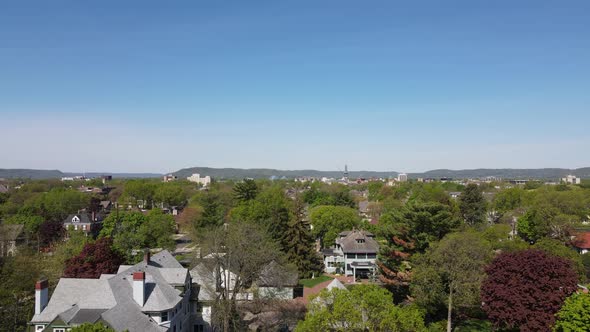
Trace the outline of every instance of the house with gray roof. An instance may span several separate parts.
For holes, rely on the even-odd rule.
[[[65,331],[72,327],[87,323],[101,322],[117,331],[142,332],[188,332],[194,330],[193,321],[194,315],[191,303],[192,282],[189,271],[181,266],[168,251],[163,251],[151,257],[148,252],[139,264],[120,266],[116,274],[104,274],[98,279],[61,278],[58,283],[51,297],[49,299],[47,280],[36,283],[35,313],[30,322],[30,331],[41,331],[48,332]]]
[[[25,240],[25,236],[23,231],[24,227],[22,224],[12,224],[6,225],[0,224],[0,257],[10,256],[14,256],[17,252],[17,247],[22,244]]]
[[[376,270],[376,265],[375,263],[379,249],[379,245],[375,239],[372,233],[360,230],[342,231],[336,241],[335,245],[331,248],[327,248],[322,250],[324,258],[325,270],[328,273],[340,273],[357,278],[367,278],[375,274]]]
[[[63,222],[64,228],[67,230],[79,230],[83,231],[87,235],[97,235],[100,230],[102,226],[102,219],[103,219],[101,214],[90,213],[82,212],[84,213],[73,214],[69,215]]]

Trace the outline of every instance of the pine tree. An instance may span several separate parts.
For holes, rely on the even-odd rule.
[[[281,241],[289,259],[289,261],[296,265],[301,277],[309,277],[313,274],[319,274],[323,268],[323,263],[318,253],[314,250],[315,242],[311,232],[310,225],[306,218],[304,205],[302,200],[297,198],[294,203],[294,212],[293,217],[288,226]]]

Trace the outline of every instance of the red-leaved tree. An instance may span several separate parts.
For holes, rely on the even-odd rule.
[[[551,256],[540,250],[525,250],[516,252],[503,253],[497,256],[486,269],[487,277],[482,285],[481,294],[484,310],[496,327],[507,328],[518,328],[522,331],[550,331],[555,322],[555,315],[559,310],[566,298],[576,290],[578,277],[570,261],[564,258]]]
[[[116,273],[119,266],[124,262],[124,258],[117,252],[112,249],[112,240],[108,237],[98,239],[95,243],[86,244],[80,254],[71,258],[65,262],[64,277],[71,278],[99,278],[101,274],[109,274]]]

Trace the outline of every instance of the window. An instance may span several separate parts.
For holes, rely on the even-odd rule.
[[[367,253],[367,258],[371,259],[375,259],[376,258],[376,254],[372,253],[368,254]]]
[[[194,327],[193,332],[204,332],[204,326],[199,324],[200,325],[194,325]]]
[[[161,321],[164,322],[169,320],[168,317],[168,312],[166,311],[167,312],[162,312],[161,315]]]
[[[53,332],[65,332],[65,328],[55,328],[54,327]]]
[[[366,259],[367,257],[367,255],[365,254],[357,254],[357,259]]]
[[[346,257],[349,259],[355,259],[355,257],[356,259],[355,254],[346,254]]]
[[[78,230],[78,225],[74,225],[74,229],[77,230]]]
[[[82,230],[86,230],[87,225],[86,227],[86,225],[82,225]]]
[[[45,327],[45,325],[36,325],[35,329],[37,330],[35,331],[42,331]]]

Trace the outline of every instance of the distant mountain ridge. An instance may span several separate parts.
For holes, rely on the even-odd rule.
[[[494,177],[505,179],[558,179],[571,174],[581,178],[590,178],[590,167],[576,169],[554,168],[528,169],[476,169],[458,170],[440,169],[419,173],[408,173],[408,177],[413,178],[435,178],[448,177],[456,179]],[[272,176],[279,177],[293,178],[300,177],[314,177],[319,178],[323,177],[334,178],[339,178],[343,177],[343,171],[294,170],[258,169],[220,168],[198,167],[185,168],[172,173],[180,178],[185,178],[194,173],[219,179],[267,178]],[[393,171],[349,171],[349,178],[387,178],[396,177],[401,172]]]
[[[526,169],[474,169],[458,170],[440,169],[419,173],[408,173],[409,178],[436,178],[447,177],[456,179],[494,177],[505,179],[542,179],[555,180],[571,174],[581,178],[590,178],[590,167],[576,169],[554,168]],[[231,168],[192,167],[183,169],[170,173],[182,179],[196,173],[202,176],[210,176],[215,179],[234,179],[253,178],[257,179],[274,177],[279,178],[316,177],[343,178],[343,171],[294,170],[283,170],[260,168],[249,169]],[[84,175],[88,177],[97,177],[103,175],[111,175],[115,178],[154,178],[164,175],[157,173],[127,173],[93,172],[86,173],[64,172],[57,170],[13,169],[0,169],[0,178],[18,178],[41,179],[60,178],[70,176]],[[349,178],[389,178],[396,177],[400,172],[392,171],[349,171]]]
[[[100,172],[89,172],[85,173],[81,172],[63,172],[59,170],[49,170],[27,169],[0,169],[0,178],[13,179],[13,178],[32,179],[49,179],[66,177],[81,176],[83,175],[89,178],[98,177],[105,175],[110,175],[114,178],[150,178],[163,176],[162,174],[154,173],[122,173]]]

